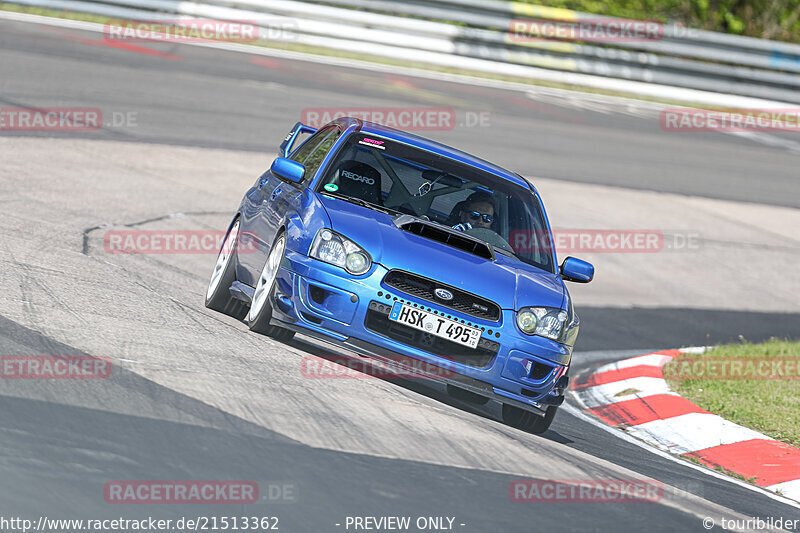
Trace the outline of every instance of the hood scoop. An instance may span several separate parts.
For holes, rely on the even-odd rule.
[[[393,219],[394,224],[402,230],[452,247],[489,260],[495,260],[494,249],[487,243],[462,232],[434,222],[423,220],[407,214],[403,214]]]

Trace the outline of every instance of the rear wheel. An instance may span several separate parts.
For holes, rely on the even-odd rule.
[[[527,432],[535,434],[541,434],[548,430],[556,414],[558,408],[555,406],[549,406],[544,417],[511,405],[503,404],[502,409],[502,417],[504,422],[509,425]]]
[[[219,253],[208,287],[205,302],[207,308],[223,313],[241,320],[246,316],[248,307],[242,302],[234,298],[230,293],[229,288],[236,279],[235,272],[235,261],[233,261],[238,244],[239,226],[240,226],[238,218],[228,231]]]
[[[281,341],[288,341],[294,336],[294,332],[290,330],[269,324],[272,317],[272,304],[276,283],[277,274],[285,252],[286,244],[285,234],[281,233],[277,238],[272,247],[257,282],[253,298],[247,319],[250,330],[266,335]]]

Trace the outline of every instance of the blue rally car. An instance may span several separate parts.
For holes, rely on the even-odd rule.
[[[568,371],[579,323],[564,281],[590,282],[595,272],[591,264],[569,257],[558,267],[548,220],[537,191],[522,177],[470,155],[418,136],[351,118],[341,118],[315,130],[299,122],[285,138],[278,158],[246,193],[230,225],[207,290],[205,306],[247,321],[250,329],[286,342],[297,332],[353,350],[380,363],[400,357],[422,362],[429,377],[446,384],[449,393],[462,401],[485,403],[491,399],[501,402],[504,422],[538,434],[549,428],[568,383]],[[296,148],[301,135],[312,134]]]

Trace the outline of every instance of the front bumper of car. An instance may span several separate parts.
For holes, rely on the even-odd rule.
[[[560,405],[568,381],[567,375],[571,354],[569,347],[542,337],[525,335],[516,328],[514,310],[502,310],[499,321],[482,320],[397,290],[384,284],[383,280],[389,269],[375,263],[364,275],[354,276],[340,268],[287,249],[277,277],[277,286],[273,304],[273,323],[355,351],[378,360],[395,361],[398,356],[422,361],[429,368],[438,368],[428,378],[458,386],[472,392],[543,415],[548,405]],[[390,308],[398,300],[441,313],[484,330],[477,350],[461,347],[388,320]]]

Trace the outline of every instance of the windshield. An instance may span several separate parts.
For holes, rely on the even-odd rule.
[[[323,177],[317,190],[331,195],[354,198],[373,205],[446,225],[489,243],[497,250],[552,273],[554,270],[550,237],[539,204],[530,189],[520,186],[481,170],[430,152],[375,136],[356,133],[350,135]]]

